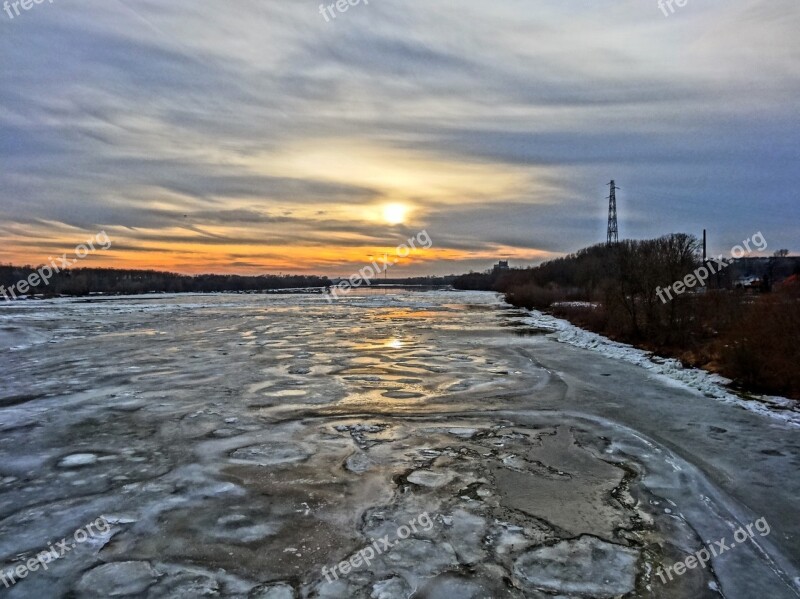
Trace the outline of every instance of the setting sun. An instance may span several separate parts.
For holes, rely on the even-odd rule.
[[[405,205],[399,204],[387,204],[383,210],[383,215],[386,222],[392,225],[395,225],[404,223],[407,217],[408,209]]]

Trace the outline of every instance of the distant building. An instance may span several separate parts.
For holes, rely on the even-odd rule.
[[[730,283],[728,287],[768,291],[776,285],[780,285],[784,281],[794,275],[800,274],[800,256],[773,256],[771,257],[746,257],[733,260],[729,268]]]
[[[510,263],[506,260],[507,261],[500,261],[493,267],[493,271],[496,272],[508,271],[510,269],[509,264]]]

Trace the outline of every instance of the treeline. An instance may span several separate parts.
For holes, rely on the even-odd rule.
[[[381,284],[396,285],[419,286],[424,287],[428,286],[433,287],[452,285],[453,281],[458,277],[455,275],[448,275],[444,276],[429,276],[398,278],[390,278],[386,279],[380,278],[376,278],[370,283],[373,285],[383,285]]]
[[[151,270],[134,270],[103,268],[82,268],[65,270],[53,275],[47,284],[42,282],[26,291],[25,295],[37,295],[45,297],[65,296],[81,296],[93,293],[120,294],[138,294],[156,292],[178,293],[183,292],[252,292],[329,286],[330,282],[327,277],[299,275],[265,275],[253,276],[205,274],[192,276]],[[23,295],[16,290],[19,282],[26,281],[37,272],[37,267],[0,265],[0,282],[9,296],[12,289],[16,295]]]
[[[783,258],[763,259],[763,265],[751,260],[765,273],[763,283],[749,289],[737,289],[737,280],[744,266],[736,264],[720,269],[718,264],[703,264],[700,243],[697,238],[684,234],[673,234],[652,240],[625,240],[614,246],[597,245],[533,268],[463,275],[454,281],[455,288],[495,290],[504,293],[507,301],[516,306],[547,311],[601,334],[665,355],[679,358],[685,363],[716,371],[755,391],[786,395],[800,399],[800,347],[796,341],[800,336],[800,287],[790,279],[783,285],[775,284],[774,273],[791,267],[799,272],[797,259]],[[667,300],[663,291],[704,265],[716,271],[707,282]]]

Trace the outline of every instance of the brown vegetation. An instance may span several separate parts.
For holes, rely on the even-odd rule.
[[[800,399],[800,301],[800,286],[794,285],[775,293],[763,296],[746,306],[741,319],[736,325],[730,327],[724,332],[720,349],[720,369],[723,374],[757,391],[781,394]]]
[[[614,246],[598,245],[533,268],[480,275],[472,273],[455,282],[459,288],[488,289],[504,292],[508,302],[517,306],[548,311],[579,326],[669,357],[677,357],[687,364],[712,370],[732,379],[743,388],[758,392],[778,394],[800,399],[800,295],[797,284],[784,285],[782,289],[761,295],[734,288],[724,271],[707,287],[694,289],[664,303],[657,297],[657,289],[668,287],[701,265],[698,239],[684,234],[673,234],[654,240],[624,241]],[[591,307],[569,302],[592,302]]]

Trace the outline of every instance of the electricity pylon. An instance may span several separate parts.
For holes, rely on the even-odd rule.
[[[618,230],[617,211],[615,191],[619,189],[615,184],[615,180],[610,180],[610,194],[608,198],[609,202],[608,226],[607,231],[607,245],[618,244]]]

